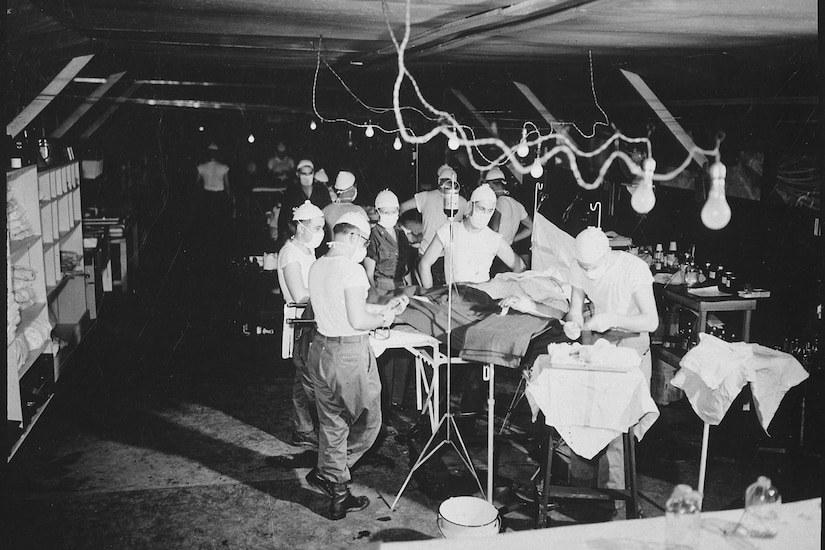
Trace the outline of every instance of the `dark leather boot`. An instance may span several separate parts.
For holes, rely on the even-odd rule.
[[[370,503],[369,497],[363,496],[355,496],[351,494],[347,484],[339,484],[337,483],[333,485],[333,496],[331,500],[329,512],[329,519],[334,520],[339,520],[346,517],[347,512],[364,510]]]

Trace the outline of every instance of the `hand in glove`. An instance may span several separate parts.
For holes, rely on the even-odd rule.
[[[605,332],[616,327],[617,321],[616,315],[612,313],[600,313],[593,316],[590,320],[585,323],[584,328],[586,330],[591,330],[595,332]]]
[[[566,337],[571,340],[577,340],[581,335],[581,327],[576,322],[572,321],[566,321],[563,326],[563,330]]]

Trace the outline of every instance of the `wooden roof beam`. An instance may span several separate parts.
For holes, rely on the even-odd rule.
[[[62,138],[75,123],[99,101],[101,97],[107,93],[112,86],[122,78],[125,72],[120,72],[111,75],[89,95],[61,125],[53,131],[50,137],[56,139]]]
[[[141,85],[140,83],[133,83],[122,95],[115,99],[113,104],[94,122],[81,134],[80,139],[83,140],[88,140],[114,113],[122,105],[134,94]]]
[[[34,120],[68,84],[88,63],[92,58],[94,54],[89,55],[74,57],[49,84],[42,90],[40,94],[19,113],[12,121],[7,124],[6,132],[9,136],[14,137],[18,134]]]

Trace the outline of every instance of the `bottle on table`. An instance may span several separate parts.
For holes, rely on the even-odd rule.
[[[770,479],[761,475],[757,480],[747,488],[745,495],[745,510],[740,529],[744,531],[747,536],[759,538],[770,538],[775,537],[778,531],[779,516],[777,511],[781,505],[781,496],[778,490],[772,484]]]
[[[700,550],[702,493],[693,490],[689,485],[681,484],[675,487],[671,496],[666,503],[666,550]]]

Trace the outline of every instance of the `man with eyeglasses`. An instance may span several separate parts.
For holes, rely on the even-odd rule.
[[[422,238],[418,248],[419,258],[426,252],[437,231],[450,221],[444,211],[444,195],[454,190],[458,192],[459,186],[455,170],[446,164],[438,169],[438,188],[431,190],[416,193],[413,198],[406,201],[400,205],[400,215],[414,208],[422,215]],[[431,269],[435,284],[441,285],[445,284],[443,264],[443,257],[440,253]],[[468,211],[468,204],[465,198],[459,196],[458,200],[459,204],[458,213],[455,219],[460,221]]]
[[[369,219],[367,212],[364,208],[354,203],[358,195],[358,190],[355,175],[349,171],[342,170],[337,174],[334,187],[338,199],[327,205],[323,210],[328,231],[330,238],[333,234],[333,228],[342,215],[349,212],[361,214],[367,219]]]
[[[315,181],[315,171],[313,162],[308,159],[303,159],[298,162],[296,173],[300,186],[290,185],[283,195],[282,204],[277,223],[279,236],[290,236],[289,226],[294,209],[299,207],[307,200],[320,209],[325,208],[331,202],[326,188],[322,183]]]
[[[445,273],[447,282],[479,283],[490,280],[490,271],[494,258],[498,258],[513,271],[518,273],[524,271],[524,264],[500,235],[487,226],[496,208],[496,195],[489,185],[483,184],[474,190],[471,196],[469,213],[463,220],[445,224],[439,230],[419,261],[419,275],[422,287],[430,289],[433,285],[432,266],[443,252],[445,259]]]
[[[372,447],[380,431],[382,419],[380,402],[381,386],[376,359],[369,343],[369,331],[382,327],[389,327],[409,301],[397,298],[386,305],[366,304],[369,282],[362,266],[369,240],[370,226],[366,217],[356,212],[348,212],[340,216],[333,228],[333,238],[329,252],[314,263],[309,271],[309,296],[314,309],[317,331],[309,350],[308,366],[315,393],[319,422],[319,448],[317,465],[306,477],[307,483],[330,497],[329,518],[335,521],[344,518],[348,512],[362,510],[369,505],[369,497],[352,495],[349,488],[351,480],[350,468]]]

